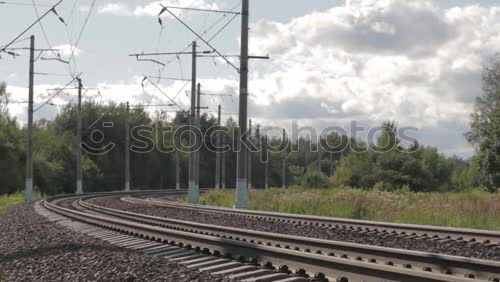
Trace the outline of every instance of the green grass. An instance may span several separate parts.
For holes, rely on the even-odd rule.
[[[494,230],[500,230],[500,193],[494,194],[478,191],[455,193],[415,193],[406,191],[394,192],[387,192],[374,190],[368,191],[342,188],[334,189],[306,189],[299,187],[293,187],[286,190],[281,189],[253,190],[250,194],[250,208],[257,210],[328,216],[376,221],[432,225]],[[235,192],[220,192],[214,191],[202,196],[201,203],[215,206],[232,207],[235,196]]]
[[[10,206],[18,204],[24,202],[24,195],[21,191],[17,193],[6,195],[0,195],[0,210],[4,209]],[[37,194],[35,195],[35,199],[41,198],[41,195]]]

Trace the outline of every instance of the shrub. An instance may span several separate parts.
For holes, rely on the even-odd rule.
[[[326,175],[320,172],[315,171],[313,172],[309,172],[303,177],[302,181],[302,185],[303,187],[312,188],[329,188],[330,184],[329,179]]]

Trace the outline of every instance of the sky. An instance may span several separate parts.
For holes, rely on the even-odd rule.
[[[473,109],[475,98],[481,95],[481,72],[500,49],[500,5],[490,0],[250,0],[250,55],[269,55],[271,60],[254,60],[250,61],[249,100],[249,116],[256,123],[289,127],[294,120],[302,126],[314,126],[320,129],[332,125],[345,127],[348,132],[353,121],[368,129],[387,120],[396,120],[400,127],[413,126],[420,129],[412,135],[423,144],[439,148],[445,154],[468,158],[475,152],[462,135],[469,130],[469,116]],[[140,62],[128,54],[144,52],[174,52],[184,50],[196,37],[187,28],[167,13],[162,15],[162,26],[158,21],[160,3],[177,6],[240,11],[240,0],[167,0],[163,1],[141,0],[65,0],[55,11],[65,21],[64,25],[53,12],[42,21],[46,39],[39,24],[32,28],[21,40],[32,34],[36,36],[36,48],[55,48],[63,60],[70,60],[70,65],[42,58],[54,58],[57,53],[45,52],[35,64],[35,108],[54,93],[46,90],[66,85],[74,74],[82,73],[83,86],[100,90],[89,90],[84,97],[105,103],[109,102],[154,105],[170,103],[170,98],[187,110],[189,103],[189,82],[152,79],[141,86],[143,75],[190,79],[191,59],[186,55],[151,57],[166,64],[165,68],[151,61]],[[204,96],[201,104],[214,112],[221,103],[226,118],[238,112],[238,72],[221,58],[199,58],[198,78],[205,93],[235,95],[231,97]],[[176,15],[206,39],[216,35],[210,44],[225,56],[239,54],[240,19],[227,14],[174,10]],[[20,103],[27,100],[28,66],[29,54],[24,50],[15,50],[20,56],[15,58],[4,53],[0,61],[0,81],[7,82],[11,103],[9,111],[22,124],[26,122],[26,104]],[[30,0],[7,0],[0,7],[0,47],[8,43],[38,17]],[[35,119],[54,118],[64,104],[76,102],[76,91],[70,90],[35,112]],[[55,0],[35,0],[39,15],[48,10]],[[17,42],[11,47],[28,47],[29,40]],[[150,111],[177,109],[149,107]],[[234,57],[228,57],[230,62],[239,66]],[[199,50],[210,50],[200,42]],[[218,32],[228,22],[227,27]]]

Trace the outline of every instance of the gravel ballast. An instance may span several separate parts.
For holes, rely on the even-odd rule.
[[[33,208],[33,203],[26,203],[0,211],[0,281],[123,281],[225,281],[223,278],[200,272],[194,269],[190,269],[162,258],[145,255],[114,246],[105,242],[71,230],[52,222],[48,222],[47,218],[37,214]]]
[[[500,261],[500,250],[499,246],[493,247],[489,245],[459,241],[444,240],[444,242],[430,240],[426,239],[420,240],[390,236],[382,234],[365,234],[357,231],[317,226],[305,225],[290,223],[265,221],[257,219],[245,218],[229,214],[217,214],[187,209],[155,206],[123,202],[118,198],[103,198],[99,199],[92,199],[90,202],[110,208],[168,218],[239,228],[243,229],[269,232],[331,240],[395,248],[426,252]]]

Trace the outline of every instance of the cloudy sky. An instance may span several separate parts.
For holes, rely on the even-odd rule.
[[[270,125],[287,125],[293,120],[299,120],[301,125],[312,125],[320,128],[329,125],[348,126],[354,120],[367,127],[379,124],[385,120],[397,120],[400,126],[417,126],[420,130],[415,136],[424,144],[438,147],[447,155],[471,156],[473,150],[462,137],[468,129],[468,120],[476,97],[481,94],[480,71],[500,49],[500,5],[490,0],[251,0],[250,51],[252,55],[270,55],[271,61],[251,61],[250,88],[250,116],[259,123]],[[27,35],[35,34],[37,48],[56,48],[64,61],[71,58],[71,65],[40,59],[54,57],[53,53],[44,53],[36,63],[36,95],[36,102],[41,103],[51,94],[47,89],[64,86],[71,80],[70,74],[83,72],[83,82],[86,87],[99,89],[102,96],[90,89],[85,99],[95,99],[105,103],[110,101],[152,104],[166,104],[172,98],[183,107],[188,107],[186,82],[154,79],[164,93],[159,92],[150,82],[141,87],[142,75],[182,78],[190,78],[190,57],[156,57],[167,67],[151,62],[138,62],[130,53],[183,50],[196,37],[177,21],[164,13],[160,26],[157,17],[161,4],[224,10],[240,10],[240,0],[168,0],[162,1],[140,0],[65,0],[55,11],[67,24],[62,23],[54,13],[42,21],[47,40],[38,25]],[[179,17],[207,39],[217,35],[211,42],[222,54],[234,55],[239,53],[239,17],[231,21],[230,14],[176,11]],[[199,58],[199,78],[205,92],[237,94],[238,73],[220,58]],[[0,46],[7,43],[37,18],[30,0],[10,0],[0,6]],[[4,53],[0,62],[0,81],[7,81],[12,102],[27,101],[28,60],[27,51],[17,50],[20,57],[14,58]],[[226,113],[238,113],[238,101],[236,97],[205,97],[202,103],[213,112],[220,103]],[[48,105],[35,112],[36,118],[50,118],[56,115],[60,107]],[[12,103],[9,111],[22,123],[26,120],[25,105]],[[53,104],[75,103],[75,91],[53,99]],[[55,0],[36,0],[38,13],[44,13]],[[25,48],[29,42],[22,41],[12,46]],[[227,28],[216,34],[228,22]]]

